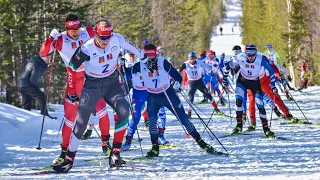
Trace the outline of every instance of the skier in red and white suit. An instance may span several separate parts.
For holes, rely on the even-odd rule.
[[[79,98],[84,84],[84,64],[74,73],[75,77],[72,76],[71,68],[68,68],[70,59],[78,48],[80,46],[84,43],[96,35],[92,27],[81,27],[81,23],[78,16],[73,14],[69,14],[66,18],[65,23],[65,31],[61,33],[56,29],[51,30],[50,36],[43,44],[40,50],[40,55],[46,55],[50,53],[55,49],[58,50],[59,53],[66,66],[67,71],[67,78],[68,84],[70,79],[75,78],[75,86],[71,87],[67,86],[66,90],[66,94],[64,104],[64,124],[62,128],[62,133],[61,154],[59,158],[54,161],[54,164],[65,158],[65,157],[69,143],[72,130],[75,124],[75,121],[78,108],[78,102],[74,102],[67,94],[77,94]],[[110,133],[109,135],[110,124],[105,101],[102,97],[96,104],[96,111],[100,118],[99,125],[101,131],[102,143],[102,148],[104,153],[107,153],[111,147],[109,144]]]

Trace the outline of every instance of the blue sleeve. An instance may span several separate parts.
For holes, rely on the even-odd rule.
[[[275,87],[275,74],[273,69],[268,62],[268,60],[264,57],[262,57],[262,59],[261,66],[265,68],[269,73],[270,76],[269,76],[271,83],[271,87]]]
[[[185,68],[186,70],[186,64],[184,63],[180,66],[179,71],[180,74]]]
[[[220,59],[219,66],[219,67],[221,70],[224,66],[224,59]]]
[[[134,64],[134,66],[127,68],[126,67],[126,72],[127,78],[132,79],[132,75],[136,73],[140,72],[140,62],[138,62]],[[128,70],[128,74],[127,72]]]
[[[169,62],[165,60],[164,63],[164,68],[168,73],[174,80],[179,82],[181,85],[182,80],[182,77],[179,73]]]

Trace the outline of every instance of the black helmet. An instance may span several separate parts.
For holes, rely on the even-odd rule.
[[[248,55],[255,55],[257,53],[257,49],[255,45],[253,44],[250,44],[246,45],[245,49],[245,53]]]
[[[235,45],[232,49],[232,51],[239,50],[241,50],[241,47],[239,45]]]

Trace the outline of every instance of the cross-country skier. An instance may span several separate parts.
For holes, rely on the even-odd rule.
[[[60,163],[65,157],[69,144],[70,138],[75,122],[76,114],[78,107],[77,99],[80,95],[83,87],[85,77],[84,76],[84,66],[82,66],[75,71],[68,67],[72,56],[79,47],[84,43],[90,39],[95,36],[94,30],[90,27],[82,27],[78,16],[73,14],[69,14],[66,18],[65,23],[65,31],[61,33],[56,29],[53,29],[50,34],[50,36],[43,44],[40,51],[40,54],[45,55],[57,49],[61,57],[64,62],[67,69],[67,81],[66,94],[64,102],[64,124],[62,128],[62,134],[61,153],[59,157],[52,163]],[[99,115],[100,119],[99,123],[101,132],[101,136],[103,140],[102,145],[102,149],[104,153],[108,152],[110,148],[109,141],[110,134],[109,133],[109,128],[110,124],[106,108],[106,102],[101,98],[96,104],[96,111]],[[72,79],[74,81],[72,85],[71,83]]]
[[[198,90],[202,92],[204,94],[205,98],[209,99],[211,102],[211,104],[216,112],[220,113],[220,110],[219,110],[215,101],[209,92],[204,83],[202,79],[203,69],[203,68],[196,58],[196,54],[193,52],[189,52],[188,55],[188,61],[186,61],[181,65],[179,69],[179,74],[183,70],[185,70],[187,75],[188,80],[189,88],[188,96],[191,103],[192,102],[193,104],[195,92]],[[188,118],[191,118],[192,110],[189,104],[188,113]],[[210,67],[207,63],[203,65],[208,69],[211,69],[211,65]]]
[[[281,67],[285,66],[285,62],[281,57],[276,50],[274,50],[272,45],[270,44],[267,45],[267,50],[262,54],[264,55],[277,66],[281,66]]]
[[[259,75],[261,88],[263,92],[264,93],[268,96],[269,96],[272,101],[276,104],[277,104],[279,108],[283,113],[286,119],[290,120],[292,122],[298,122],[299,120],[295,117],[293,117],[289,110],[282,100],[279,94],[274,94],[273,91],[270,86],[271,82],[271,79],[269,73],[266,69],[262,69]],[[256,125],[255,118],[255,108],[254,103],[255,105],[255,100],[252,95],[249,95],[249,100],[250,104],[253,103],[249,107],[250,115],[251,119],[251,129],[254,129]],[[273,70],[274,71],[279,80],[281,77],[280,73],[277,67],[274,63],[274,61],[268,60],[267,60],[270,66]],[[278,117],[283,118],[284,118],[277,108],[272,109]]]
[[[44,93],[40,90],[39,86],[38,81],[43,75],[47,68],[48,64],[50,60],[50,54],[46,54],[48,55],[35,55],[28,59],[28,62],[24,70],[18,80],[18,89],[22,96],[22,107],[27,110],[31,110],[32,106],[32,98],[36,98],[39,104],[41,114],[47,116],[52,119],[58,119],[55,117],[53,117],[49,115],[46,107],[47,106],[46,101],[46,97]]]
[[[141,116],[141,111],[143,107],[147,100],[148,93],[146,89],[145,83],[141,74],[138,72],[134,74],[131,74],[131,69],[133,68],[127,68],[126,72],[129,72],[125,74],[129,77],[127,78],[132,80],[133,90],[132,100],[134,103],[133,109],[134,113],[134,117],[129,121],[128,132],[127,130],[126,140],[122,147],[122,150],[125,151],[130,149],[132,142],[133,136],[136,130],[136,128],[139,123]],[[161,106],[159,114],[160,120],[158,129],[159,133],[159,144],[162,145],[168,143],[164,137],[165,126],[166,118],[166,113],[163,106],[162,108]],[[122,61],[124,61],[123,58]]]
[[[210,153],[214,153],[215,151],[212,146],[204,142],[197,131],[192,123],[188,119],[186,115],[182,104],[174,89],[179,89],[182,78],[181,76],[173,66],[161,56],[157,56],[156,51],[156,46],[152,44],[144,46],[144,52],[150,59],[141,60],[136,64],[134,66],[132,70],[132,74],[140,73],[144,80],[148,93],[148,104],[147,106],[149,118],[149,131],[151,138],[152,145],[152,149],[147,153],[147,156],[151,157],[159,155],[159,148],[157,122],[157,114],[160,108],[164,106],[172,112],[176,111],[177,115],[181,122],[188,132],[196,141],[201,148]],[[169,76],[173,78],[174,82],[173,86],[170,85],[170,81]]]
[[[287,81],[286,80],[283,74],[286,73],[288,73],[285,62],[279,54],[273,47],[271,44],[269,44],[267,45],[267,49],[264,53],[264,54],[268,59],[269,61],[273,62],[275,66],[277,66],[281,74],[281,78],[278,78],[279,81],[283,84],[285,91],[284,91],[287,98],[287,99],[291,100],[292,98],[288,93],[287,89],[286,91],[286,87],[287,85],[289,89],[294,90],[294,88],[291,88]],[[288,74],[288,78],[291,79],[291,78]],[[277,80],[276,82],[278,82]],[[280,86],[279,88],[281,88]]]
[[[220,89],[219,88],[219,84],[218,80],[220,71],[219,63],[219,59],[215,57],[215,53],[211,50],[209,50],[207,54],[209,54],[208,55],[204,61],[210,68],[209,69],[205,67],[204,66],[205,72],[203,79],[205,86],[209,81],[209,89],[211,89],[211,87],[214,87],[214,89],[217,93],[219,98],[221,98],[220,101],[221,105],[225,106],[225,100],[221,93]]]
[[[64,161],[54,166],[53,169],[57,172],[67,172],[72,168],[75,156],[79,146],[81,136],[85,130],[90,115],[97,101],[102,98],[115,110],[118,115],[118,119],[115,123],[115,129],[112,149],[109,156],[109,167],[120,166],[126,162],[121,159],[120,154],[123,138],[127,127],[129,115],[129,104],[125,98],[125,94],[120,86],[119,75],[117,70],[118,64],[117,60],[121,49],[126,49],[134,53],[142,60],[144,59],[144,54],[131,42],[125,39],[121,34],[113,33],[113,28],[111,24],[108,20],[102,19],[97,21],[95,27],[95,38],[89,40],[76,50],[75,54],[72,57],[68,69],[72,69],[71,80],[69,86],[75,86],[73,79],[76,70],[84,63],[85,78],[86,78],[79,102],[79,106],[76,118],[76,123],[71,136],[68,150]],[[68,94],[69,97],[76,101],[78,99],[77,94]]]
[[[270,66],[266,58],[260,54],[257,54],[257,49],[255,45],[251,44],[246,46],[245,54],[244,52],[236,56],[235,61],[228,61],[225,63],[224,78],[224,85],[226,90],[228,86],[227,76],[231,68],[239,68],[239,74],[236,83],[236,88],[235,92],[236,100],[236,114],[237,124],[232,133],[233,134],[237,134],[241,132],[243,127],[243,122],[242,118],[243,112],[243,98],[247,89],[251,90],[255,97],[257,106],[259,110],[259,113],[263,128],[264,132],[267,137],[274,138],[274,133],[270,130],[268,126],[268,122],[266,118],[266,113],[262,97],[263,97],[259,77],[259,73],[262,68],[265,68],[270,73],[271,86],[274,94],[277,94],[279,92],[275,86],[275,77],[273,69]]]

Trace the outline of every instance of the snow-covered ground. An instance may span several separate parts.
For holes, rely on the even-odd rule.
[[[175,117],[168,112],[165,136],[169,142],[177,148],[169,148],[161,149],[160,153],[161,157],[150,160],[131,160],[127,165],[137,167],[133,170],[108,170],[108,163],[101,154],[101,142],[94,131],[91,139],[82,141],[72,170],[67,174],[34,175],[32,168],[48,167],[54,159],[60,154],[60,142],[61,136],[58,132],[63,115],[63,105],[52,105],[56,112],[50,112],[53,116],[57,116],[58,120],[45,119],[44,131],[41,146],[43,150],[37,150],[42,120],[42,116],[35,112],[30,112],[5,104],[0,104],[0,179],[152,179],[264,179],[268,180],[279,179],[320,179],[320,126],[306,125],[279,125],[285,120],[272,120],[271,128],[277,136],[289,138],[293,141],[265,139],[260,123],[252,135],[230,137],[220,139],[221,142],[230,153],[237,154],[239,158],[233,158],[206,154],[196,144],[192,138],[185,138],[183,129]],[[234,20],[238,22],[241,11],[238,3],[228,6],[227,18],[222,26],[224,30],[224,36],[217,35],[212,37],[212,47],[218,54],[225,53],[231,55],[232,45],[241,44],[238,26],[234,28],[234,34],[230,31]],[[320,87],[309,87],[304,93],[296,92],[291,92],[309,121],[320,122],[320,97]],[[209,127],[218,138],[231,132],[235,125],[235,120],[230,121],[230,118],[214,115]],[[204,139],[220,151],[224,151],[217,141],[211,139],[207,133],[203,133],[204,129],[199,119],[192,119],[193,123]],[[141,122],[139,129],[144,156],[151,147],[150,136]],[[132,150],[121,153],[122,157],[127,158],[141,157],[138,141],[134,140]],[[304,119],[300,111],[292,101],[285,101],[294,116]],[[209,116],[213,109],[209,104],[196,105]],[[235,96],[231,93],[230,97],[232,109],[235,104]],[[229,114],[229,106],[219,108],[225,113]],[[97,158],[98,162],[89,162],[85,160]],[[266,106],[268,118],[272,112]],[[194,102],[198,102],[203,98],[199,95]],[[110,116],[112,128],[113,126],[113,117]],[[234,117],[236,111],[232,110],[232,114]],[[205,117],[199,110],[200,116]],[[140,171],[136,168],[145,168]],[[208,118],[203,120],[207,122]]]

